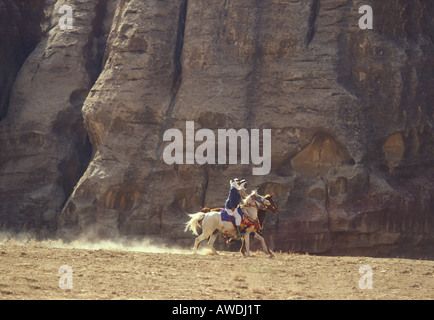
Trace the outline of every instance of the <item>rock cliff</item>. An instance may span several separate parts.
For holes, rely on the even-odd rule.
[[[92,239],[153,236],[179,245],[192,246],[192,235],[183,232],[187,212],[199,211],[203,206],[222,206],[227,196],[230,178],[244,178],[262,194],[273,193],[280,214],[266,217],[266,239],[274,249],[316,253],[427,256],[434,252],[434,31],[434,4],[429,0],[408,1],[332,0],[250,1],[182,0],[176,1],[102,0],[36,1],[32,2],[1,0],[0,15],[10,17],[2,21],[1,42],[2,68],[0,76],[1,103],[0,138],[0,222],[5,229],[34,230],[39,236],[54,236],[69,239],[84,235]],[[193,121],[195,130],[208,129],[216,134],[221,129],[271,129],[271,171],[264,175],[252,175],[253,162],[189,164],[188,143],[197,149],[201,142],[185,141],[182,163],[166,164],[163,155],[169,142],[162,139],[168,129],[178,129],[186,138],[186,121]],[[369,5],[373,10],[373,29],[361,29],[359,7]],[[72,8],[72,29],[61,28],[62,4]],[[258,144],[261,153],[264,149],[265,137]]]

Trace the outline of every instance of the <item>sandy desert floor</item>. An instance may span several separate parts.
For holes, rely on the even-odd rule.
[[[300,254],[276,253],[276,257],[271,259],[261,252],[254,252],[255,257],[249,258],[242,257],[239,253],[223,251],[217,256],[207,254],[207,251],[194,255],[191,251],[183,250],[144,247],[124,248],[78,246],[64,245],[53,242],[47,242],[4,240],[0,242],[0,299],[156,299],[160,300],[253,299],[282,300],[297,299],[434,299],[434,261],[391,258],[350,257],[338,256],[319,256]],[[369,266],[372,270],[372,288],[361,289],[359,283],[364,287],[369,284],[364,279],[370,275],[365,272],[359,273],[361,266]],[[67,265],[72,273],[59,273],[60,268]]]

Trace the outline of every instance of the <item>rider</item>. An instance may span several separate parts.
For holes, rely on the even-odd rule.
[[[230,186],[231,186],[228,197],[225,203],[225,208],[228,214],[235,217],[235,223],[236,227],[237,237],[241,237],[241,232],[240,228],[241,220],[241,216],[238,212],[237,208],[242,199],[242,198],[239,191],[240,186],[240,182],[236,177],[235,179],[230,181]]]
[[[247,181],[244,179],[240,181],[240,186],[239,190],[240,194],[243,199],[246,199],[248,195],[247,192]]]

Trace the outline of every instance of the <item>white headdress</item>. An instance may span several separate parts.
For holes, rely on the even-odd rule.
[[[247,188],[247,181],[244,179],[240,181],[240,188],[244,190],[248,189]]]
[[[235,187],[235,188],[239,189],[239,184],[238,186],[239,180],[240,179],[236,178],[235,179],[230,181],[231,185],[231,187]]]

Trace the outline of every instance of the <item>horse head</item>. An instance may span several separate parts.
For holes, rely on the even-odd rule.
[[[269,200],[262,196],[257,193],[257,190],[255,190],[250,194],[244,200],[242,207],[254,207],[259,210],[266,210],[271,204]]]
[[[265,210],[269,211],[274,214],[276,215],[278,213],[278,209],[277,206],[272,198],[273,196],[272,194],[268,194],[264,197],[269,203]]]

